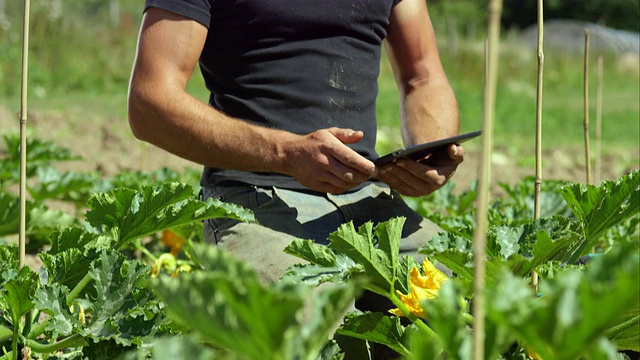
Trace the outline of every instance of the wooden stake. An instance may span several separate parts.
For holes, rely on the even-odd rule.
[[[595,144],[595,175],[596,185],[602,181],[601,150],[601,143],[602,121],[602,98],[603,76],[603,58],[600,54],[597,59],[597,76],[596,80],[597,82],[596,86],[597,90],[596,99],[596,121]]]
[[[586,183],[591,185],[591,174],[589,142],[589,72],[588,74],[589,66],[589,30],[585,28],[584,32],[585,34],[584,61],[584,88],[583,86],[584,94],[584,124],[583,122],[584,129],[585,151],[585,159],[586,165],[585,169],[586,173]]]
[[[488,36],[487,49],[485,57],[486,70],[484,106],[483,139],[482,157],[480,163],[477,208],[477,227],[474,236],[474,295],[473,346],[473,360],[484,360],[485,322],[485,299],[484,290],[486,274],[486,239],[489,198],[490,190],[490,170],[492,146],[493,122],[495,107],[495,95],[497,83],[497,78],[500,32],[500,19],[502,11],[502,0],[491,0],[488,9]]]
[[[536,104],[536,134],[535,138],[536,164],[535,186],[534,193],[534,220],[540,219],[540,191],[542,180],[542,105],[543,85],[544,59],[543,40],[544,36],[543,11],[543,0],[538,0],[538,43],[537,47],[538,53],[537,93]],[[537,294],[538,280],[538,275],[535,269],[531,272],[531,286]]]
[[[25,0],[24,5],[23,28],[22,70],[21,83],[21,97],[20,120],[20,168],[19,201],[20,205],[19,246],[19,267],[24,266],[26,255],[26,167],[27,163],[26,156],[26,136],[27,114],[28,53],[29,34],[30,4],[30,0]]]

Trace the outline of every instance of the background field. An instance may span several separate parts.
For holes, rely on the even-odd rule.
[[[69,165],[76,169],[103,170],[106,176],[125,169],[151,170],[163,166],[200,168],[198,166],[136,141],[130,133],[126,119],[126,90],[141,13],[142,2],[86,1],[79,5],[64,0],[33,4],[32,11],[28,128],[30,135],[50,140],[67,147],[85,159]],[[494,134],[493,180],[511,183],[534,172],[535,93],[537,64],[536,50],[521,41],[517,30],[505,31],[500,62],[499,87]],[[583,61],[581,55],[554,49],[545,51],[545,69],[543,127],[544,177],[584,182],[583,97]],[[640,96],[638,55],[604,54],[602,124],[602,175],[593,174],[596,180],[616,178],[630,169],[639,168],[640,150]],[[482,23],[461,29],[462,19],[457,21],[441,6],[432,11],[444,65],[458,98],[463,132],[482,128],[483,64]],[[5,3],[4,16],[0,16],[0,128],[2,133],[18,131],[22,14],[21,1]],[[378,150],[383,153],[401,144],[397,124],[398,99],[390,69],[384,58],[379,85],[378,117],[380,125]],[[466,143],[467,159],[454,181],[463,187],[476,178],[479,141]],[[596,99],[596,53],[590,56],[590,126],[592,153],[595,153]],[[188,90],[204,101],[208,97],[197,74],[195,74]],[[55,3],[63,4],[58,10]]]

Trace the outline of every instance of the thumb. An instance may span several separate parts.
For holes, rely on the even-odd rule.
[[[356,131],[352,129],[338,128],[332,128],[328,130],[339,140],[344,143],[355,143],[359,141],[363,138],[364,134],[362,131]]]
[[[461,145],[457,144],[452,144],[449,148],[449,157],[459,163],[463,161],[464,159],[464,149]]]

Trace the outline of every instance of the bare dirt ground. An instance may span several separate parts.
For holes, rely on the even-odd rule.
[[[163,167],[169,167],[181,172],[186,168],[201,169],[200,165],[181,159],[151,145],[143,143],[134,138],[129,129],[126,119],[118,117],[104,117],[94,114],[88,118],[71,114],[66,109],[43,112],[35,110],[29,114],[27,125],[28,135],[52,141],[57,145],[69,148],[74,155],[82,156],[83,160],[60,164],[63,169],[78,171],[90,171],[99,170],[107,177],[122,171],[134,170],[151,171]],[[585,183],[586,177],[583,144],[577,144],[571,148],[548,148],[543,151],[543,179],[564,180]],[[521,151],[514,155],[497,144],[493,150],[491,169],[492,189],[499,195],[497,183],[513,184],[527,176],[535,176],[534,149],[531,143],[531,151]],[[609,153],[603,156],[601,175],[596,174],[596,167],[592,165],[592,183],[597,183],[601,180],[617,179],[628,171],[640,168],[639,149],[629,149],[625,154]],[[478,178],[478,167],[480,160],[479,143],[466,147],[466,158],[453,179],[457,190],[467,189],[469,184]],[[19,128],[17,115],[0,106],[0,128],[3,132],[17,132]]]

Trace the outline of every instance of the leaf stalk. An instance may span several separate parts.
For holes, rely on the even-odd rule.
[[[68,295],[66,299],[66,302],[69,307],[71,304],[78,296],[86,286],[92,279],[90,275],[86,274],[74,288]]]
[[[394,294],[390,294],[389,298],[393,302],[396,307],[401,310],[406,317],[428,337],[435,340],[439,341],[439,337],[437,333],[429,327],[428,327],[424,321],[418,317],[411,313],[404,303]]]
[[[62,349],[78,347],[87,345],[87,343],[83,336],[77,333],[51,344],[43,344],[31,339],[22,338],[24,345],[30,347],[34,351],[40,353],[52,353]]]

